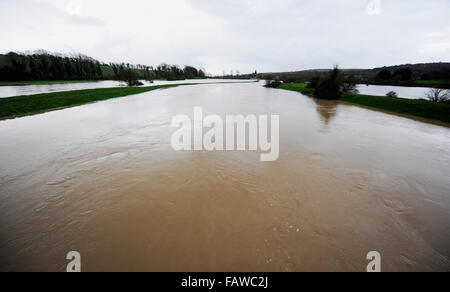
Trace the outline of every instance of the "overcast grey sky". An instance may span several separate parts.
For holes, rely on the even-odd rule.
[[[238,70],[243,73],[257,70],[261,72],[276,71],[286,71],[315,68],[330,68],[334,63],[346,68],[364,68],[405,63],[434,62],[450,62],[450,0],[276,0],[45,0],[0,0],[0,52],[44,49],[54,52],[79,52],[103,61],[123,62],[157,65],[162,62],[181,65],[192,65],[205,68],[209,73],[219,73],[223,71]]]

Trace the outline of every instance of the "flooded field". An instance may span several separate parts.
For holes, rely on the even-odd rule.
[[[360,94],[366,95],[381,96],[386,96],[387,93],[393,91],[397,93],[398,97],[402,98],[413,99],[427,99],[427,94],[431,88],[417,87],[412,87],[392,86],[370,85],[358,85],[357,88]]]
[[[151,92],[18,119],[0,121],[0,271],[65,271],[68,251],[80,251],[83,271],[366,271],[368,251],[381,252],[383,271],[450,271],[450,128],[444,127],[330,101],[318,101],[294,92],[264,88],[261,83],[186,86]],[[202,106],[206,114],[280,114],[280,158],[277,162],[261,163],[257,152],[175,152],[170,145],[172,132],[171,121],[176,114],[193,115],[194,106]]]
[[[32,85],[10,86],[0,86],[0,98],[13,97],[13,96],[30,95],[55,92],[90,89],[103,88],[111,88],[115,87],[126,86],[123,82],[106,80],[107,81],[81,82],[76,82],[44,85]],[[239,82],[239,80],[210,79],[196,79],[194,80],[170,81],[165,81],[155,80],[153,83],[143,80],[144,86],[186,83],[204,83],[227,82]]]

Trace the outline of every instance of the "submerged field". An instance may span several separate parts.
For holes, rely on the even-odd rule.
[[[450,104],[437,103],[424,100],[415,100],[400,98],[392,98],[384,96],[374,96],[346,93],[345,93],[341,99],[341,101],[376,109],[404,115],[428,119],[441,122],[450,123]],[[282,89],[299,92],[308,95],[312,95],[315,90],[308,88],[306,83],[286,83],[278,87]]]
[[[44,85],[63,84],[71,83],[90,82],[96,82],[95,80],[89,81],[91,80],[77,80],[69,81],[59,80],[47,81],[41,80],[39,81],[0,81],[0,86],[15,86],[34,85]]]
[[[180,86],[207,84],[221,84],[257,82],[258,81],[230,81],[225,80],[221,81],[217,80],[188,80],[176,82],[162,82],[156,85],[139,87],[115,87],[111,88],[110,82],[105,81],[99,83],[98,86],[105,86],[101,84],[106,82],[109,86],[105,88],[100,88],[73,90],[59,90],[55,92],[27,95],[16,96],[0,98],[0,119],[11,118],[68,107],[76,106],[92,102],[106,100],[111,98],[122,97],[142,93],[159,89],[163,89]],[[32,91],[40,89],[32,89]],[[89,85],[93,84],[85,83]]]
[[[150,91],[185,85],[193,85],[188,83],[183,84],[174,84],[143,87],[128,87],[106,88],[60,92],[24,96],[20,96],[0,99],[0,119],[31,114],[46,111],[85,104],[87,103],[138,94]]]

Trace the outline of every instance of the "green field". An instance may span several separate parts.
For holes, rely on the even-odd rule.
[[[450,104],[437,103],[424,100],[416,100],[400,98],[392,98],[384,96],[371,96],[347,93],[345,93],[341,101],[376,109],[400,114],[408,116],[413,116],[448,123],[450,124]]]
[[[420,80],[416,81],[418,84],[425,85],[432,85],[449,84],[450,82],[450,80]]]
[[[342,98],[340,100],[344,102],[384,111],[403,115],[407,116],[423,118],[441,122],[450,123],[450,104],[437,103],[423,100],[415,100],[400,98],[392,98],[384,96],[372,96],[348,93],[344,93]],[[290,83],[286,84],[283,84],[278,88],[298,92],[308,95],[312,95],[314,90],[306,88],[307,84],[303,83],[296,84],[294,83]]]
[[[281,89],[299,92],[306,95],[311,96],[313,95],[314,91],[313,89],[309,88],[307,88],[308,83],[284,83],[277,88]]]

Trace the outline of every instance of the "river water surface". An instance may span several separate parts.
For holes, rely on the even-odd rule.
[[[127,85],[122,82],[118,81],[104,80],[106,81],[97,81],[75,82],[61,83],[38,85],[3,86],[0,86],[0,98],[28,95],[32,95],[44,93],[61,92],[65,91],[80,90],[103,88],[109,88],[125,86]],[[239,80],[211,79],[195,79],[193,80],[169,81],[156,80],[152,83],[144,80],[140,81],[146,86],[187,83],[205,83],[228,82],[243,82]]]
[[[83,271],[366,271],[368,251],[381,252],[383,271],[450,271],[450,128],[417,121],[332,101],[318,101],[294,92],[264,88],[260,83],[187,86],[150,92],[17,119],[0,121],[0,271],[65,271],[68,251],[80,251]],[[169,144],[174,129],[169,126],[175,114],[193,115],[194,106],[202,106],[205,114],[280,114],[280,158],[277,162],[261,163],[257,152],[174,152]]]

